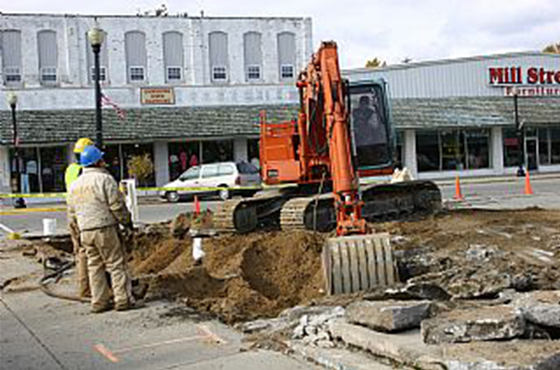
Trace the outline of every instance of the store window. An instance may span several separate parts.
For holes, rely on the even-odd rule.
[[[461,131],[455,130],[446,130],[440,132],[440,138],[442,154],[442,170],[462,170],[466,168],[464,142]]]
[[[546,128],[538,128],[538,146],[539,154],[538,152],[539,160],[539,165],[550,165],[549,140],[549,130]]]
[[[395,168],[400,168],[401,170],[404,166],[404,132],[400,131],[396,131],[395,143],[394,164]]]
[[[218,141],[206,141],[202,142],[203,154],[202,156],[204,163],[213,163],[217,162],[234,161],[233,140],[220,140]]]
[[[64,174],[68,164],[67,159],[67,152],[65,146],[56,146],[52,147],[19,148],[19,161],[20,187],[17,191],[24,193],[53,192],[65,192]],[[13,147],[10,151],[11,178],[16,179],[16,164]]]
[[[184,142],[170,143],[168,144],[169,164],[169,169],[170,179],[174,180],[191,167],[196,166],[200,164],[200,142],[190,141],[192,142]]]
[[[248,139],[247,143],[248,147],[248,156],[249,160],[256,168],[260,168],[260,148],[259,139]]]
[[[488,130],[480,129],[482,130],[470,130],[464,131],[464,134],[466,142],[467,154],[467,169],[475,169],[490,168],[490,135]]]
[[[464,130],[448,129],[450,130],[430,131],[421,131],[417,132],[417,159],[419,171],[443,171],[490,168],[490,134],[489,130],[483,129]]]
[[[106,163],[107,169],[117,181],[120,181],[124,176],[122,162],[121,148],[120,144],[115,144],[113,145],[105,145],[103,149],[105,154],[104,159]]]
[[[122,156],[124,160],[124,164],[123,173],[125,178],[131,178],[131,175],[129,173],[129,168],[133,157],[148,154],[148,155],[153,164],[154,163],[153,144],[122,144],[121,147],[122,152]],[[153,170],[151,174],[147,177],[145,179],[139,180],[137,186],[155,186],[155,170]]]
[[[419,131],[416,135],[417,164],[419,172],[426,171],[436,171],[440,170],[440,153],[439,136],[437,131]]]
[[[42,185],[42,192],[61,192],[65,191],[65,185],[64,176],[67,165],[67,150],[66,146],[57,146],[55,147],[43,147],[39,148],[40,160],[40,177]]]
[[[551,159],[550,163],[553,164],[560,164],[560,127],[556,128],[551,128],[549,132],[550,134]]]
[[[504,144],[503,150],[504,156],[504,167],[512,167],[519,166],[519,152],[520,148],[518,140],[517,133],[515,129],[506,128],[503,132]]]

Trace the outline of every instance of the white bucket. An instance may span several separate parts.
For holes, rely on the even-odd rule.
[[[56,219],[43,219],[43,233],[45,236],[54,235],[56,231],[57,221]]]

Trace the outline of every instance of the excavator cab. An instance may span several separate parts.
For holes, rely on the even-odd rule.
[[[347,84],[347,103],[350,124],[352,152],[354,159],[354,164],[358,171],[360,177],[393,172],[394,136],[389,106],[387,99],[385,80],[355,82]]]

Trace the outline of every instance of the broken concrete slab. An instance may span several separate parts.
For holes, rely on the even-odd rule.
[[[379,333],[357,325],[350,324],[341,319],[330,321],[329,326],[332,336],[343,341],[348,346],[361,349],[377,358],[384,358],[392,361],[396,365],[402,365],[421,370],[432,370],[436,369],[459,370],[556,370],[560,367],[554,367],[558,360],[556,354],[560,354],[560,341],[556,340],[529,341],[516,339],[511,341],[479,342],[452,344],[430,345],[423,343],[420,331],[414,330],[396,334]],[[347,365],[344,361],[340,361],[337,368],[348,369],[355,368]]]
[[[449,311],[431,319],[424,320],[421,325],[422,336],[425,343],[433,344],[444,343],[464,343],[474,341],[485,341],[511,339],[522,336],[525,330],[525,323],[521,311],[510,306],[500,305],[501,306],[484,307]]]
[[[560,305],[545,304],[541,305],[536,305],[522,308],[523,315],[526,320],[531,323],[548,327],[556,328],[560,328]]]
[[[341,340],[348,345],[355,347],[360,348],[377,356],[389,359],[403,365],[414,367],[425,370],[439,370],[446,369],[445,365],[442,361],[442,353],[440,349],[434,346],[429,346],[423,343],[420,334],[418,330],[397,334],[389,334],[376,332],[362,326],[351,324],[342,319],[337,319],[329,321],[328,326],[330,333],[333,338]]]
[[[553,304],[560,305],[560,291],[556,290],[550,290],[548,291],[536,291],[524,293],[515,294],[512,298],[512,305],[518,307],[525,307],[543,304]]]
[[[527,293],[517,294],[512,297],[511,305],[521,310],[525,319],[532,324],[553,328],[560,328],[560,291],[537,291]]]
[[[557,363],[560,352],[560,341],[551,341],[545,340],[537,341],[517,340],[494,342],[476,342],[457,344],[447,344],[439,346],[445,354],[445,360],[449,370],[552,370],[560,369],[560,367],[545,367]]]
[[[432,303],[428,301],[380,301],[376,302],[364,301],[358,301],[348,306],[346,310],[345,316],[348,322],[365,326],[378,331],[389,332],[395,332],[420,327],[421,321],[429,317],[433,309]]]
[[[343,348],[331,348],[311,347],[306,345],[300,341],[289,341],[288,346],[297,357],[302,357],[306,360],[322,366],[327,369],[338,370],[346,369],[359,370],[390,370],[395,368],[393,366],[377,362],[379,359],[373,358],[373,356]]]

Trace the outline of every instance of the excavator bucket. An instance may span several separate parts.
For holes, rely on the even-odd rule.
[[[328,294],[341,294],[357,292],[377,287],[388,287],[396,284],[398,280],[393,253],[388,233],[379,233],[377,234],[343,236],[328,239],[323,249],[322,258],[322,265]]]

